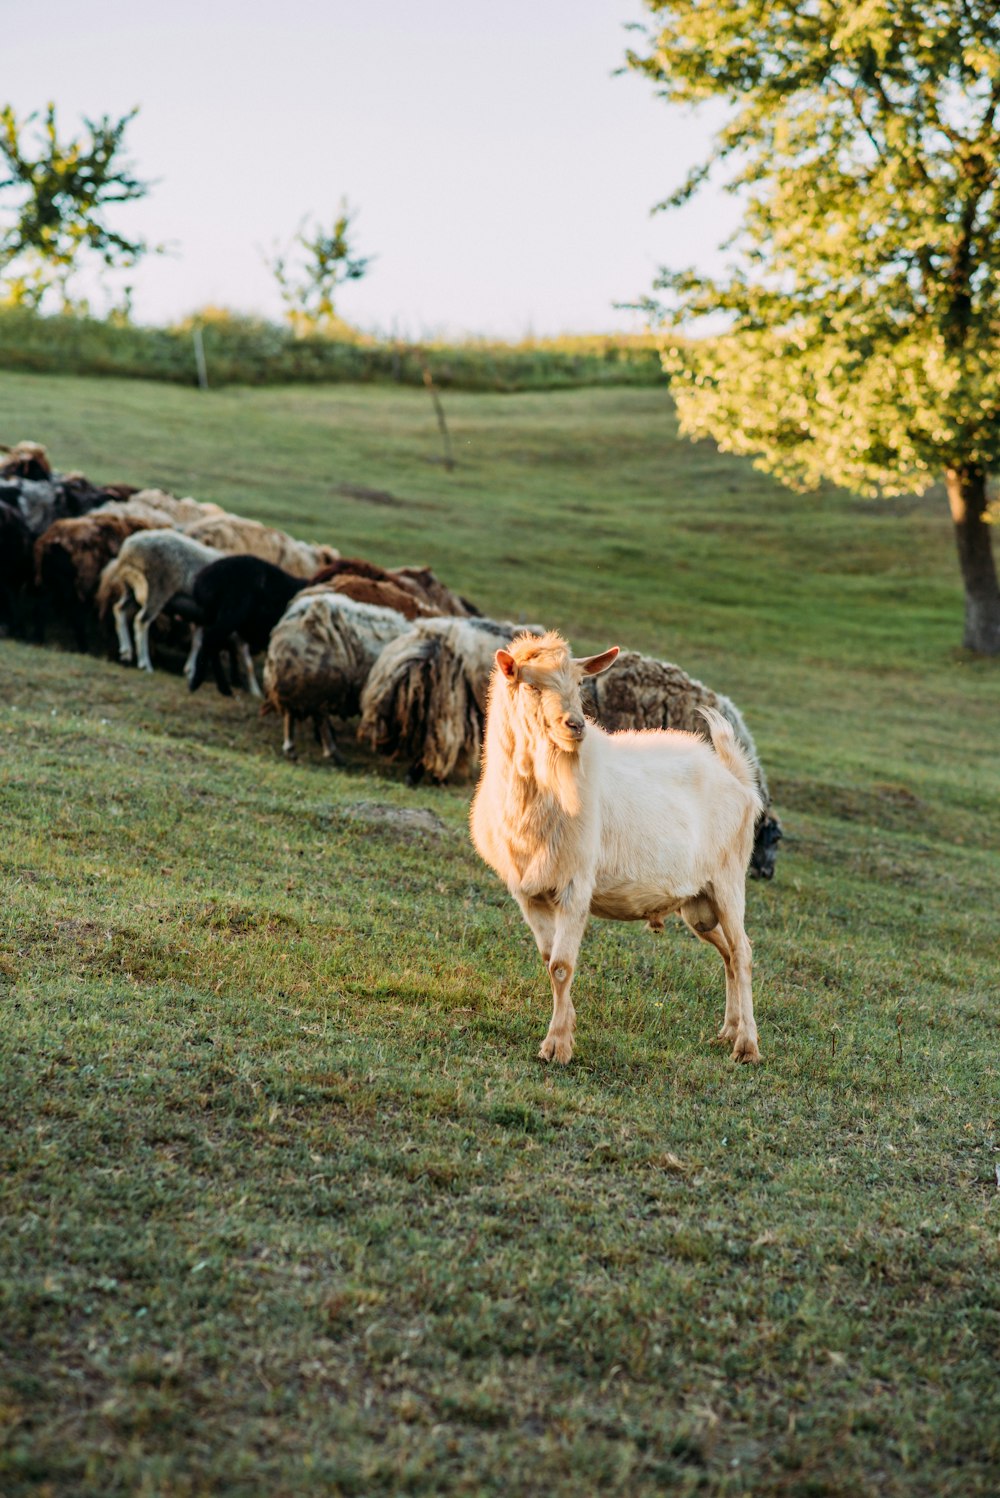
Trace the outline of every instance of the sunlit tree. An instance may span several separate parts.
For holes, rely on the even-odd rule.
[[[990,538],[987,476],[1000,457],[1000,7],[977,0],[797,0],[643,0],[652,17],[627,59],[671,103],[723,100],[730,108],[709,155],[661,206],[681,205],[713,174],[724,179],[743,206],[742,223],[730,243],[731,269],[715,279],[690,270],[661,275],[673,325],[723,313],[727,332],[671,344],[664,353],[684,432],[745,454],[792,486],[812,488],[825,478],[868,495],[921,491],[943,474],[954,524],[966,600],[964,644],[981,653],[1000,653],[1000,597]]]
[[[335,310],[335,296],[344,283],[362,278],[367,272],[373,257],[357,255],[351,243],[355,213],[344,201],[330,231],[317,222],[310,228],[305,221],[287,249],[275,253],[266,260],[277,282],[286,310],[286,317],[297,333],[328,332],[343,326]]]
[[[95,265],[100,271],[132,269],[151,248],[143,239],[128,238],[108,221],[115,209],[145,196],[150,185],[136,177],[124,156],[124,136],[135,110],[119,119],[84,120],[84,134],[64,142],[59,139],[54,105],[50,104],[42,118],[32,114],[21,122],[9,105],[0,110],[0,284],[7,302],[38,309],[50,292],[59,297],[64,310],[73,306],[69,283],[79,272]],[[35,126],[33,141],[28,139],[30,126]]]

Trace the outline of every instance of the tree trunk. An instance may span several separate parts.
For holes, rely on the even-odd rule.
[[[986,475],[980,468],[965,466],[946,469],[946,488],[955,530],[960,565],[965,591],[965,627],[963,643],[966,648],[981,654],[1000,654],[1000,591],[991,547],[990,528],[986,518],[987,506]]]

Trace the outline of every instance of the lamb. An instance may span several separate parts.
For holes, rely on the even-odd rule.
[[[373,663],[384,646],[409,628],[408,621],[397,611],[358,603],[323,586],[304,589],[293,601],[272,633],[264,668],[264,688],[268,709],[282,713],[284,729],[283,754],[295,759],[294,727],[297,719],[312,716],[326,759],[344,763],[328,715],[347,717],[356,712],[360,693]]]
[[[558,633],[538,638],[522,636],[497,653],[488,702],[483,770],[470,813],[471,836],[478,852],[505,882],[531,928],[551,980],[554,1013],[539,1056],[567,1063],[572,1057],[575,1013],[570,994],[580,944],[590,915],[617,920],[642,920],[660,930],[667,915],[677,913],[693,933],[720,951],[726,972],[726,1007],[719,1039],[733,1042],[733,1059],[760,1061],[752,1001],[750,944],[744,929],[745,881],[761,799],[752,767],[726,719],[714,708],[702,708],[711,733],[711,746],[697,735],[675,730],[627,731],[612,735],[585,720],[580,683],[611,668],[619,651],[614,647],[596,656],[575,661]]]
[[[441,783],[459,770],[473,768],[478,760],[489,684],[497,647],[508,644],[523,626],[480,618],[466,619],[440,618],[418,622],[413,629],[385,647],[375,664],[362,693],[358,736],[376,749],[394,756],[402,753],[411,761],[407,781],[415,786],[425,774]]]
[[[303,587],[302,579],[254,556],[238,555],[223,557],[204,568],[194,580],[193,597],[201,619],[201,634],[193,654],[189,682],[190,691],[198,690],[211,666],[219,690],[225,695],[233,694],[221,666],[220,653],[233,635],[237,636],[252,695],[261,696],[250,655],[265,648],[273,630],[293,598]]]
[[[479,616],[479,609],[443,585],[429,567],[402,567],[395,569],[386,569],[360,558],[341,558],[322,569],[313,580],[317,583],[330,582],[336,586],[339,578],[345,574],[390,584],[410,592],[434,614],[461,617]]]
[[[172,611],[182,611],[189,617],[194,616],[192,590],[195,578],[202,568],[220,558],[220,552],[178,531],[155,529],[136,533],[125,541],[117,557],[106,566],[101,575],[97,598],[100,617],[105,617],[109,605],[113,606],[121,660],[131,661],[134,654],[127,619],[133,600],[140,605],[135,618],[135,655],[140,669],[153,671],[148,639],[150,625],[170,604]]]
[[[311,580],[320,569],[338,559],[339,553],[336,548],[299,541],[284,532],[235,515],[221,515],[185,526],[186,533],[196,540],[226,554],[249,554],[265,560],[306,581]]]
[[[581,688],[585,713],[607,731],[677,728],[708,738],[708,728],[700,710],[705,707],[715,708],[730,723],[754,770],[764,807],[756,829],[750,872],[754,878],[773,879],[777,846],[783,835],[779,819],[773,814],[771,796],[755,742],[737,706],[727,697],[715,692],[671,663],[628,651],[619,654],[615,671],[606,676],[585,678]]]

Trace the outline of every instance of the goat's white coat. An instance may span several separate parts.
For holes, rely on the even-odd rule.
[[[506,883],[532,929],[553,984],[553,1019],[541,1050],[544,1059],[570,1060],[575,1012],[568,996],[578,951],[589,916],[646,921],[658,929],[667,915],[677,912],[697,935],[718,949],[726,965],[726,1013],[720,1037],[734,1042],[734,1057],[759,1060],[750,986],[750,946],[744,931],[745,879],[760,800],[750,765],[721,714],[707,711],[713,746],[693,734],[668,730],[608,734],[590,722],[583,729],[579,683],[591,663],[575,663],[557,635],[515,642],[506,658],[514,675],[498,666],[491,679],[482,774],[471,811],[472,838],[478,851]]]

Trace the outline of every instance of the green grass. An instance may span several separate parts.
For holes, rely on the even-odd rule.
[[[452,395],[447,404],[460,467],[441,469],[432,410],[420,391],[349,387],[198,394],[167,386],[0,375],[1,439],[45,439],[57,464],[99,478],[164,483],[388,563],[426,561],[487,610],[561,626],[583,650],[618,642],[670,656],[736,698],[755,732],[786,829],[775,885],[748,888],[763,1067],[737,1068],[709,1044],[724,1007],[720,964],[685,934],[594,923],[577,979],[578,1053],[568,1070],[543,1069],[534,1056],[548,1019],[547,983],[515,907],[475,857],[465,831],[468,789],[405,791],[398,772],[350,746],[347,771],[280,762],[278,727],[248,704],[69,653],[0,641],[0,1491],[6,1494],[611,1493],[989,1495],[1000,1486],[998,1094],[1000,783],[996,754],[998,668],[958,652],[962,606],[942,497],[878,507],[831,492],[802,501],[735,461],[680,441],[665,396],[641,389],[514,396]]]

